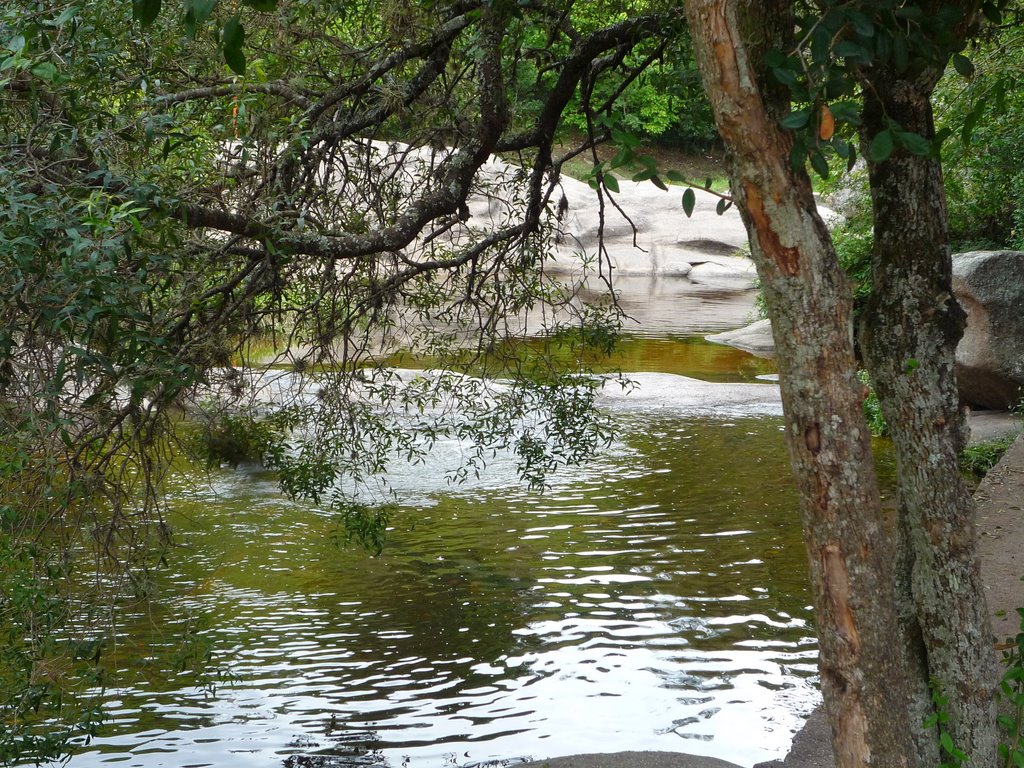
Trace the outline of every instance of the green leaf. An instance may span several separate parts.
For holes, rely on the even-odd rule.
[[[860,35],[864,37],[869,37],[873,36],[875,31],[874,26],[870,19],[864,14],[855,10],[850,10],[847,14],[853,25],[855,31]]]
[[[619,193],[620,190],[617,178],[609,173],[603,175],[602,180],[605,188],[609,191],[615,193]]]
[[[236,14],[224,24],[221,33],[221,41],[223,49],[241,49],[244,43],[244,39],[245,33],[238,14]]]
[[[197,25],[205,22],[211,15],[216,5],[217,0],[189,0],[186,7],[187,11],[191,13],[194,20]]]
[[[619,150],[613,158],[609,162],[609,166],[612,168],[617,168],[627,164],[632,160],[632,151],[628,149],[624,148]]]
[[[161,8],[161,0],[133,0],[133,19],[138,22],[144,27],[148,26],[154,22],[159,15]]]
[[[771,69],[771,73],[780,84],[787,86],[795,86],[797,83],[797,75],[790,70],[784,67],[775,67]]]
[[[972,79],[975,73],[975,67],[969,58],[959,53],[955,53],[952,58],[952,63],[955,69],[960,75],[966,79]]]
[[[951,754],[955,748],[951,735],[948,731],[943,731],[939,736],[939,742],[942,749]]]
[[[982,11],[988,21],[994,24],[998,25],[1002,23],[1002,14],[998,3],[994,2],[985,2],[982,6]]]
[[[833,48],[833,52],[836,56],[861,62],[868,62],[871,58],[871,52],[865,46],[851,40],[840,40]]]
[[[647,155],[641,155],[636,158],[636,162],[653,171],[656,171],[657,167],[657,160],[653,156]]]
[[[871,154],[873,161],[881,163],[888,159],[894,148],[894,141],[892,131],[886,130],[876,135],[871,144]]]
[[[224,48],[223,53],[225,61],[232,71],[241,76],[244,76],[246,71],[246,62],[244,54],[240,49],[232,48]]]
[[[260,12],[272,12],[276,10],[277,6],[277,0],[243,0],[243,4]]]
[[[720,216],[724,214],[728,210],[732,207],[732,201],[723,198],[718,201],[716,208],[716,214]]]
[[[668,187],[662,179],[657,175],[652,175],[649,180],[657,187],[665,191],[668,191]]]
[[[641,141],[637,135],[613,126],[611,130],[612,141],[617,145],[629,150],[634,150],[640,147]]]
[[[824,156],[821,152],[815,152],[810,155],[810,163],[812,167],[822,179],[828,179],[830,174],[828,163]]]
[[[244,43],[245,32],[237,14],[227,21],[222,29],[221,38],[224,58],[229,67],[237,74],[244,75],[246,70],[246,63],[242,47]]]
[[[780,121],[780,125],[784,128],[791,130],[797,130],[803,128],[808,124],[810,117],[810,108],[805,108],[791,113],[787,115]]]
[[[897,72],[901,73],[907,70],[909,63],[909,51],[905,40],[902,36],[898,35],[893,37],[893,60],[894,66]]]
[[[987,104],[981,100],[965,118],[961,131],[961,141],[965,144],[970,144],[973,134],[974,129],[983,115]]]
[[[691,188],[687,188],[684,192],[682,198],[682,205],[684,213],[688,218],[691,217],[695,207],[696,199],[694,190]]]
[[[790,151],[790,160],[791,166],[794,170],[798,171],[804,168],[807,152],[806,144],[799,138],[794,144]]]
[[[907,150],[916,155],[922,156],[926,156],[931,153],[932,146],[930,141],[916,133],[910,132],[899,132],[897,135],[900,142]]]
[[[42,62],[31,67],[31,73],[41,79],[52,83],[57,79],[58,71],[56,66],[50,62]]]
[[[665,175],[671,182],[683,184],[687,183],[687,179],[683,174],[673,169],[666,171]]]
[[[70,5],[52,21],[46,22],[46,26],[57,27],[62,26],[79,14],[80,10],[77,5]]]
[[[10,39],[6,45],[6,49],[14,53],[18,53],[24,50],[26,45],[26,38],[22,35],[16,35]]]
[[[835,120],[844,122],[850,125],[856,126],[860,125],[861,121],[859,109],[854,102],[844,101],[830,103],[829,108]]]

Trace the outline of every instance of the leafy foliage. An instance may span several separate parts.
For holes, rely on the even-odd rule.
[[[889,429],[884,417],[879,399],[872,385],[867,371],[861,370],[858,374],[858,378],[865,387],[865,396],[863,406],[867,423],[872,435],[882,437],[889,435]]]
[[[999,461],[1014,442],[1015,437],[1010,436],[977,443],[966,447],[960,457],[961,471],[978,480],[982,479]]]
[[[586,349],[613,341],[620,319],[614,301],[589,305],[582,298],[608,274],[600,254],[584,254],[589,270],[568,280],[546,268],[560,226],[561,163],[589,152],[621,125],[665,135],[681,97],[659,89],[675,75],[659,58],[680,42],[681,12],[670,3],[350,2],[342,4],[135,0],[131,3],[49,1],[5,5],[0,12],[0,497],[5,522],[0,630],[19,640],[0,659],[4,759],[49,760],[95,728],[94,712],[72,713],[61,698],[103,676],[104,657],[80,660],[70,648],[45,644],[58,635],[85,644],[102,625],[91,609],[117,599],[148,600],[150,573],[170,551],[160,492],[177,453],[194,448],[208,466],[257,460],[276,474],[284,491],[336,515],[340,537],[379,551],[390,510],[389,468],[397,461],[420,461],[438,440],[464,444],[466,464],[450,469],[452,482],[478,471],[499,451],[514,457],[525,481],[540,486],[554,466],[584,459],[607,439],[607,425],[591,408],[600,381],[588,375]],[[397,371],[394,359],[429,360],[431,372]],[[76,722],[39,741],[41,722]],[[560,120],[565,111],[585,117],[570,131]],[[181,443],[177,437],[198,429],[206,439]],[[41,670],[58,667],[67,672],[40,681]]]
[[[791,51],[772,50],[765,59],[776,85],[786,89],[794,103],[793,110],[779,119],[782,127],[793,132],[794,141],[790,159],[796,168],[806,163],[823,179],[828,179],[837,161],[852,171],[858,156],[858,134],[862,132],[862,116],[858,99],[861,77],[865,71],[885,69],[899,75],[944,68],[949,61],[962,77],[974,77],[974,62],[962,53],[959,30],[972,21],[964,4],[940,3],[926,9],[921,4],[887,0],[885,2],[841,2],[837,0],[811,5],[804,14],[797,14],[797,46]],[[884,128],[859,138],[865,149],[877,164],[886,161],[896,151],[927,157],[938,153],[947,134],[924,136],[898,122],[897,115],[885,115]],[[982,3],[984,14],[990,20],[1000,18],[1007,1]]]
[[[931,698],[934,709],[932,713],[925,718],[924,725],[925,729],[935,729],[938,735],[938,740],[942,756],[939,768],[960,768],[968,757],[954,742],[948,726],[949,720],[949,698],[944,692],[940,682],[933,678],[931,682]]]
[[[1020,203],[1024,189],[1024,154],[1021,129],[1024,122],[1024,59],[1020,54],[1023,32],[1019,26],[1010,26],[999,34],[980,41],[971,53],[975,68],[971,80],[947,77],[936,91],[936,115],[952,138],[944,145],[943,160],[954,250],[961,251],[983,248],[1024,248],[1024,208]]]

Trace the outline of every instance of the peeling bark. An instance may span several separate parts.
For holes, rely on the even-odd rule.
[[[919,695],[905,639],[891,635],[899,616],[893,570],[895,546],[882,525],[882,512],[853,350],[851,290],[817,211],[806,172],[793,170],[788,159],[792,141],[775,120],[781,108],[758,77],[757,58],[773,42],[783,40],[792,28],[788,1],[688,0],[686,9],[701,73],[723,138],[731,156],[731,183],[750,238],[773,327],[786,423],[787,444],[800,498],[819,636],[822,685],[838,768],[870,766],[935,766],[934,753],[920,756],[909,699]]]

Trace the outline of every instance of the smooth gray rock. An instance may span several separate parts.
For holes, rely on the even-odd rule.
[[[769,358],[774,356],[774,342],[771,325],[769,319],[762,319],[744,327],[716,334],[705,336],[706,341],[733,346],[759,356]]]
[[[832,748],[831,732],[822,707],[818,707],[810,716],[801,730],[795,735],[792,747],[788,755],[783,759],[757,764],[753,768],[832,768],[835,764]]]
[[[969,443],[974,444],[1016,435],[1021,432],[1024,425],[1020,416],[1008,411],[971,411],[968,415],[968,420],[970,435]]]
[[[694,283],[729,290],[746,290],[753,286],[756,277],[752,261],[738,253],[746,241],[745,230],[736,209],[731,209],[720,217],[716,212],[718,197],[695,189],[696,203],[691,217],[687,218],[681,209],[682,188],[662,190],[647,182],[619,181],[620,193],[605,196],[603,210],[596,192],[583,182],[564,177],[560,181],[566,207],[558,226],[557,250],[547,269],[557,272],[579,273],[587,259],[592,259],[598,251],[598,235],[603,225],[604,252],[600,256],[611,266],[613,275],[632,276],[687,277]]]
[[[782,405],[779,387],[773,383],[731,383],[709,382],[675,374],[646,372],[626,374],[624,382],[612,376],[607,377],[597,396],[597,405],[610,409],[636,411],[666,411],[691,416],[714,418],[732,418],[761,415],[782,416]]]
[[[993,409],[1005,409],[1017,404],[1024,391],[1024,251],[977,251],[954,255],[953,260],[953,287],[955,296],[967,313],[967,327],[956,353],[957,374],[961,397],[968,404]]]
[[[953,293],[967,314],[967,327],[956,353],[956,370],[961,399],[967,404],[1004,412],[1019,403],[1024,395],[1024,252],[1008,251],[981,251],[954,255],[953,260]],[[743,328],[705,337],[710,341],[731,345],[770,358],[774,351],[769,322],[765,320]]]

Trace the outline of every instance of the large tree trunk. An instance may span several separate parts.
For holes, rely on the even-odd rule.
[[[745,222],[773,326],[786,423],[786,438],[799,495],[809,559],[820,648],[821,679],[838,768],[870,766],[916,766],[934,768],[936,753],[921,756],[920,724],[910,722],[911,699],[922,694],[904,639],[893,635],[899,616],[893,578],[894,542],[885,530],[853,351],[851,291],[816,208],[807,174],[790,165],[791,138],[779,127],[759,74],[758,55],[792,29],[789,1],[687,0],[686,8],[699,65],[722,138],[730,152],[732,190]]]
[[[958,471],[958,456],[964,445],[964,420],[959,408],[954,373],[954,354],[964,326],[964,314],[952,295],[950,254],[941,167],[938,159],[898,150],[883,163],[868,161],[874,216],[873,292],[864,323],[862,346],[893,440],[897,455],[900,550],[898,589],[913,596],[899,603],[915,605],[915,618],[926,648],[927,673],[949,698],[949,731],[956,746],[968,754],[970,766],[995,766],[998,735],[994,707],[995,655],[975,544],[974,502]],[[942,71],[936,67],[917,74],[912,80],[880,67],[865,72],[864,135],[867,143],[894,120],[904,129],[932,139],[935,133],[929,97]]]

